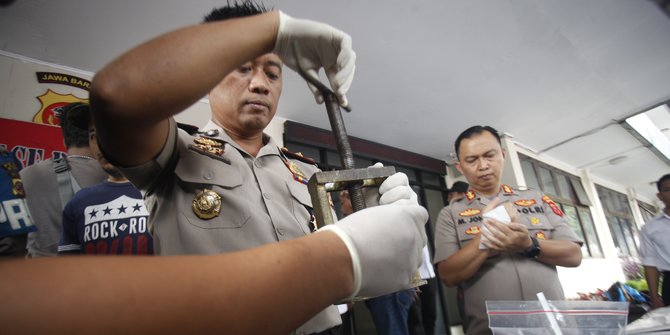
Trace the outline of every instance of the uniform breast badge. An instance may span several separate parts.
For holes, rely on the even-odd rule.
[[[208,189],[204,189],[198,192],[193,200],[192,205],[193,212],[201,219],[206,220],[212,219],[220,214],[221,202],[221,196],[215,192]]]
[[[302,183],[306,185],[308,183],[308,179],[304,172],[301,170],[297,164],[289,160],[290,159],[283,158],[282,160],[289,170],[293,176],[293,178],[297,181]]]

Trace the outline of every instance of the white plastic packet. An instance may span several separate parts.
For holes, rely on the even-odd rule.
[[[562,335],[614,335],[625,334],[628,312],[628,302],[592,301],[553,301],[549,300],[544,308],[540,301],[486,301],[487,313],[489,320],[489,325],[494,335],[557,335],[552,328],[552,323],[558,326]]]
[[[511,218],[508,213],[504,205],[500,205],[493,209],[483,214],[483,222],[487,219],[494,219],[503,223],[507,224],[511,222]],[[482,233],[479,248],[481,250],[489,249],[483,242],[488,240],[484,234]],[[489,231],[485,224],[482,223],[481,228],[482,232],[486,231],[488,233]]]

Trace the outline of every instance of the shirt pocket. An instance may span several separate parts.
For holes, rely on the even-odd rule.
[[[180,193],[177,200],[178,204],[181,208],[181,214],[192,226],[203,229],[233,229],[243,227],[251,218],[248,198],[244,194],[242,173],[234,166],[193,152],[183,152],[174,172],[181,183]],[[220,209],[218,215],[210,219],[201,219],[193,210],[193,201],[198,193],[205,189],[211,190],[220,196]]]
[[[547,217],[543,215],[523,215],[519,221],[527,227],[530,236],[534,237],[541,240],[546,240],[551,239],[553,230],[553,226]]]
[[[313,228],[310,223],[312,218],[313,208],[311,198],[306,185],[295,181],[288,181],[286,184],[288,190],[291,196],[291,207],[293,215],[297,223],[305,234],[309,233]],[[319,222],[319,226],[323,225]],[[333,215],[332,210],[330,215]],[[335,216],[333,220],[336,220]]]

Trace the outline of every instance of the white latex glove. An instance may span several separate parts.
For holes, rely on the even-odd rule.
[[[352,258],[354,281],[354,290],[351,297],[357,296],[374,297],[398,291],[409,287],[422,260],[422,249],[426,243],[426,236],[424,226],[428,219],[428,213],[424,208],[416,204],[412,205],[394,204],[384,205],[368,208],[350,215],[334,224],[325,226],[318,231],[333,231],[343,240]]]
[[[504,205],[500,205],[490,211],[486,212],[482,215],[483,217],[483,221],[486,221],[487,218],[491,218],[506,224],[508,224],[511,222],[511,218]],[[490,240],[485,236],[490,233],[486,225],[482,224],[481,226],[482,232],[479,247],[480,250],[484,250],[489,248],[483,242]]]
[[[290,69],[297,70],[297,63],[293,51],[293,42],[297,40],[299,51],[301,56],[300,63],[307,73],[318,79],[318,70],[323,67],[333,90],[342,106],[348,106],[346,94],[350,87],[354,77],[356,55],[352,48],[352,41],[349,35],[326,24],[314,21],[294,18],[280,11],[279,16],[279,27],[273,52],[277,54]],[[323,103],[323,98],[318,90],[313,85],[308,85],[318,104]]]
[[[401,172],[397,172],[386,179],[378,188],[374,187],[369,187],[363,188],[366,205],[366,207],[372,207],[378,205],[384,205],[398,202],[407,205],[414,205],[418,204],[418,197],[409,184],[407,175]],[[367,168],[379,168],[383,167],[383,163],[377,162],[377,163]]]

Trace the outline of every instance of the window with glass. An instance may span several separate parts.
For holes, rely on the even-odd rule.
[[[579,178],[568,173],[523,155],[519,155],[522,170],[528,188],[542,191],[554,200],[561,208],[565,215],[566,221],[579,238],[583,239],[582,254],[586,257],[603,257],[602,247],[595,229],[590,209],[591,203]]]
[[[657,215],[658,211],[658,209],[654,206],[650,204],[644,202],[638,201],[638,204],[645,224],[646,223],[648,222],[652,219]]]
[[[608,225],[610,229],[617,252],[620,257],[631,256],[638,257],[638,232],[634,222],[631,209],[626,195],[598,185],[596,185],[596,189],[604,210]]]

